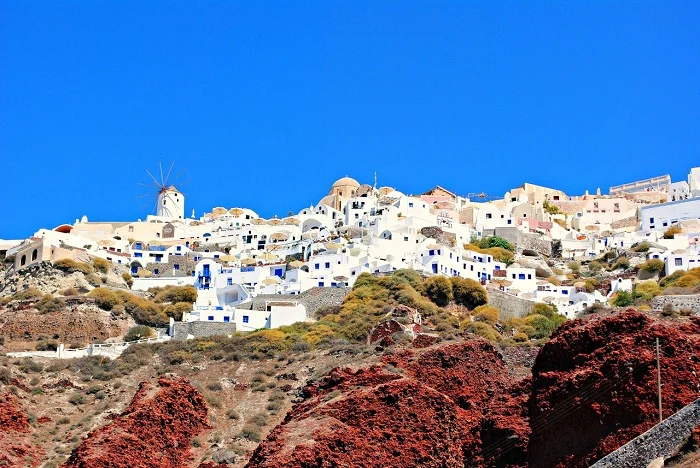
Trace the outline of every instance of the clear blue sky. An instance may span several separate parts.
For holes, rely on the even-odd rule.
[[[215,206],[248,206],[266,217],[299,210],[323,197],[334,180],[347,174],[369,184],[377,170],[380,185],[390,185],[408,193],[419,193],[439,184],[461,194],[484,191],[499,194],[526,181],[560,188],[572,194],[669,172],[674,180],[684,179],[691,165],[700,165],[700,2],[646,1],[555,2],[551,1],[305,1],[38,2],[5,0],[0,3],[0,178],[3,217],[14,221],[0,223],[0,238],[25,237],[41,227],[51,228],[86,214],[92,220],[127,220],[145,217],[153,208],[141,208],[136,198],[160,161],[188,169],[187,214],[194,208],[198,216]]]

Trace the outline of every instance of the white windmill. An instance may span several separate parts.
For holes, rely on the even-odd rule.
[[[160,181],[152,175],[150,171],[146,171],[152,181],[152,184],[139,184],[151,188],[156,187],[156,193],[151,192],[138,197],[147,199],[144,207],[148,205],[155,195],[155,201],[153,211],[156,216],[167,220],[184,219],[185,215],[185,195],[176,188],[175,183],[171,183],[169,180],[174,164],[173,162],[164,178],[163,173],[162,164],[159,163],[160,177]],[[178,178],[184,173],[184,169],[179,174]]]

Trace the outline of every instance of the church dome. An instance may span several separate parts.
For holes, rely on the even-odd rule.
[[[356,180],[346,176],[338,180],[334,183],[332,187],[334,188],[347,187],[352,187],[356,188],[360,186],[360,185]]]

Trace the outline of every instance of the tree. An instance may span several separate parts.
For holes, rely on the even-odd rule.
[[[640,298],[646,301],[650,301],[652,299],[656,296],[661,294],[663,290],[655,281],[646,281],[638,283],[634,290],[634,295],[636,298]]]
[[[648,273],[655,273],[659,272],[663,270],[665,266],[665,261],[658,259],[651,259],[639,265],[639,269]]]
[[[473,309],[488,302],[488,296],[484,287],[478,282],[472,279],[467,278],[453,277],[451,280],[454,300],[457,304],[462,305],[470,309]]]
[[[426,295],[437,305],[441,307],[446,306],[449,302],[453,300],[453,290],[451,282],[445,276],[437,275],[427,279],[425,285]]]

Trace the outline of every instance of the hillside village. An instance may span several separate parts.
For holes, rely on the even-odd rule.
[[[559,190],[526,183],[505,193],[503,197],[483,202],[484,193],[467,199],[439,186],[418,195],[408,195],[390,187],[377,187],[344,177],[333,183],[327,195],[315,204],[285,218],[262,219],[251,208],[214,208],[197,219],[186,217],[185,196],[175,187],[164,182],[158,190],[157,213],[138,221],[109,222],[80,219],[49,229],[41,228],[29,239],[0,241],[0,251],[13,274],[43,262],[57,263],[107,261],[134,292],[170,286],[195,286],[198,295],[191,310],[182,311],[181,320],[186,323],[211,322],[227,327],[214,330],[245,331],[278,327],[309,319],[308,303],[300,299],[311,290],[348,290],[363,273],[381,275],[408,268],[424,276],[439,275],[475,280],[485,287],[503,315],[519,315],[511,310],[546,302],[569,320],[595,304],[608,305],[619,291],[630,293],[647,278],[677,275],[700,265],[700,168],[691,168],[687,181],[672,182],[668,175],[611,187],[608,194],[569,195]],[[188,327],[186,335],[201,335],[212,329]],[[176,324],[172,318],[168,333],[173,336]]]
[[[586,467],[653,427],[663,433],[663,444],[645,444],[631,456],[677,458],[677,467],[695,466],[700,454],[699,412],[679,426],[677,413],[700,407],[698,352],[700,340],[700,168],[692,168],[687,181],[673,182],[667,176],[611,187],[608,195],[573,195],[527,183],[496,199],[477,193],[471,201],[439,186],[417,196],[341,177],[318,203],[285,218],[262,219],[248,208],[215,208],[197,219],[185,217],[185,196],[169,184],[159,186],[157,213],[137,222],[97,222],[86,218],[37,232],[27,239],[0,242],[4,258],[0,297],[0,420],[13,423],[0,426],[0,465],[48,467],[110,466],[114,459],[127,466],[190,466],[199,468],[313,466],[321,462],[347,466],[373,466],[378,456],[385,466]],[[663,423],[658,424],[657,372],[654,349],[657,337],[662,358]]]

